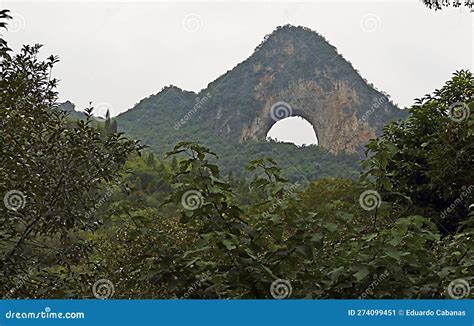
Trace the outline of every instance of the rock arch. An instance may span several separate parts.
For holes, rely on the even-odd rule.
[[[306,119],[300,116],[295,116],[291,117],[287,117],[276,122],[269,130],[266,136],[266,140],[274,140],[280,142],[292,143],[299,146],[316,145],[318,144],[317,131],[311,123]]]
[[[326,92],[313,81],[299,81],[285,91],[272,96],[265,96],[265,103],[255,118],[243,127],[240,140],[244,141],[249,139],[264,140],[269,130],[278,120],[275,111],[279,103],[284,103],[289,106],[284,115],[279,118],[294,116],[300,116],[312,124],[316,132],[319,146],[326,148],[332,153],[338,153],[344,151],[351,153],[355,153],[372,138],[376,137],[376,128],[369,126],[368,121],[361,120],[356,113],[361,110],[361,104],[355,91],[348,87],[346,83],[338,83],[331,91]]]

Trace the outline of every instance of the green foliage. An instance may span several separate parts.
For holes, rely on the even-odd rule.
[[[65,113],[58,111],[55,90],[58,81],[49,74],[58,59],[52,55],[45,61],[38,60],[40,45],[24,46],[18,54],[4,57],[0,64],[1,73],[0,88],[0,193],[6,204],[0,206],[0,289],[4,292],[15,287],[15,275],[20,275],[30,269],[34,276],[32,296],[43,296],[49,287],[82,280],[91,271],[77,268],[78,263],[86,260],[91,248],[89,243],[84,237],[84,231],[97,228],[99,220],[90,216],[89,212],[97,203],[97,199],[105,185],[118,178],[129,154],[141,148],[137,141],[127,139],[121,134],[111,134],[103,138],[98,130],[91,126],[92,107],[86,110],[87,120],[71,124]],[[58,278],[53,281],[53,275]],[[68,295],[66,290],[63,295]]]
[[[472,217],[456,234],[443,238],[432,221],[419,215],[407,215],[399,209],[399,203],[385,203],[380,207],[379,222],[374,230],[371,214],[360,207],[358,201],[363,185],[348,179],[326,179],[313,182],[304,190],[299,184],[289,184],[281,175],[281,170],[270,157],[250,162],[248,169],[255,173],[254,179],[245,191],[248,204],[239,204],[238,195],[228,181],[221,176],[218,166],[208,160],[215,155],[210,150],[195,143],[182,142],[169,155],[181,157],[176,171],[171,179],[173,190],[167,201],[168,212],[138,206],[136,201],[123,201],[108,212],[116,225],[102,230],[114,238],[101,238],[101,243],[108,248],[95,258],[104,265],[103,277],[109,278],[124,289],[118,296],[140,298],[272,298],[269,284],[278,279],[289,280],[293,289],[292,298],[439,298],[445,296],[449,282],[460,277],[471,282],[470,271],[472,267]],[[125,206],[127,213],[120,212]]]
[[[348,179],[322,179],[305,185],[288,183],[282,175],[282,170],[272,158],[256,159],[247,168],[254,178],[250,184],[238,182],[231,173],[228,180],[222,177],[215,156],[208,148],[189,142],[180,142],[170,154],[177,158],[174,176],[170,179],[173,189],[167,203],[173,204],[170,214],[176,210],[181,211],[180,224],[173,224],[175,229],[194,233],[195,243],[190,238],[181,252],[173,247],[167,266],[173,264],[173,271],[150,268],[147,275],[151,275],[149,285],[160,296],[186,296],[186,288],[192,286],[199,275],[207,275],[199,290],[189,296],[196,298],[271,298],[270,285],[275,279],[287,279],[293,287],[293,298],[439,298],[448,296],[446,290],[451,281],[460,278],[472,283],[473,246],[471,240],[473,233],[473,215],[465,214],[461,223],[454,222],[452,233],[446,236],[446,230],[436,225],[433,216],[442,212],[432,205],[442,193],[453,196],[461,185],[467,185],[472,179],[466,165],[455,165],[450,178],[442,173],[438,161],[442,159],[441,149],[447,150],[446,142],[455,149],[451,153],[459,158],[470,159],[472,133],[470,120],[454,121],[449,110],[453,101],[471,101],[470,73],[461,71],[432,97],[428,96],[412,108],[410,118],[401,124],[393,124],[387,127],[383,135],[367,145],[371,155],[364,163],[365,172],[361,183]],[[382,193],[383,201],[374,214],[365,210],[359,205],[360,195],[368,187]],[[435,183],[426,178],[428,185],[420,185],[417,175],[444,178],[443,182]],[[428,205],[415,195],[435,198]],[[464,196],[465,202],[455,204],[469,207],[470,197]],[[161,281],[158,285],[151,282],[158,274]],[[442,191],[433,191],[435,185],[444,187]]]
[[[375,188],[388,193],[392,198],[411,203],[421,208],[423,215],[430,217],[438,224],[443,232],[454,232],[460,220],[467,218],[468,208],[473,199],[472,182],[474,175],[472,168],[474,164],[474,114],[474,79],[471,72],[462,70],[455,73],[452,79],[432,95],[427,95],[410,108],[410,117],[401,124],[392,123],[385,128],[382,136],[371,141],[367,146],[369,157],[364,163],[365,177],[373,177],[376,183]],[[455,208],[447,214],[441,214],[455,202]]]
[[[293,181],[303,182],[318,178],[333,177],[356,178],[361,169],[358,163],[361,155],[342,153],[333,156],[327,149],[316,146],[298,147],[294,145],[265,141],[265,134],[273,123],[269,111],[272,101],[286,101],[295,107],[293,114],[311,120],[308,115],[319,116],[319,112],[334,111],[330,117],[320,119],[344,123],[337,110],[348,110],[368,124],[369,128],[378,134],[385,123],[406,117],[406,113],[393,105],[387,96],[370,86],[324,37],[306,28],[287,25],[278,28],[261,43],[250,57],[212,82],[203,90],[198,93],[188,92],[174,86],[165,87],[160,92],[142,100],[132,109],[119,115],[119,129],[131,136],[141,140],[160,156],[170,150],[173,145],[181,141],[197,142],[216,151],[221,156],[220,165],[224,174],[231,170],[238,176],[249,177],[244,167],[249,161],[263,157],[272,157],[283,169],[285,177]],[[354,92],[347,104],[333,102],[331,96],[338,91],[336,85],[348,85],[348,92]],[[374,99],[382,104],[375,114],[366,114],[374,106]],[[334,131],[316,130],[317,133],[328,135]],[[348,141],[335,138],[331,142],[337,143]],[[321,90],[314,92],[313,87]]]
[[[93,298],[92,284],[99,279],[108,279],[115,285],[115,298],[273,298],[272,283],[284,279],[290,298],[444,298],[451,281],[461,278],[472,285],[474,216],[472,201],[473,116],[473,78],[470,72],[460,71],[442,88],[426,96],[409,109],[411,115],[404,123],[387,125],[382,136],[370,142],[361,181],[355,181],[354,156],[342,154],[335,158],[326,151],[312,147],[300,148],[287,144],[256,142],[222,144],[201,129],[194,131],[219,149],[220,159],[207,146],[186,140],[178,143],[165,159],[155,156],[156,150],[140,156],[141,145],[117,132],[115,122],[108,113],[104,124],[92,120],[92,108],[87,109],[85,118],[73,119],[58,107],[55,89],[58,82],[49,75],[57,59],[53,55],[44,61],[38,59],[40,45],[25,46],[20,53],[12,56],[4,40],[0,39],[1,71],[0,94],[0,194],[7,199],[0,207],[0,289],[2,296],[18,298]],[[366,211],[360,202],[362,193],[368,189],[379,192],[382,199],[374,212]],[[227,104],[253,105],[255,100],[230,92]],[[158,97],[164,107],[184,110],[187,106],[174,98]],[[159,134],[167,145],[171,143],[165,127]],[[0,11],[0,22],[8,18],[8,11]],[[326,47],[321,56],[331,55],[332,49]],[[148,110],[154,109],[146,100],[142,105]],[[300,74],[309,72],[296,64]],[[166,114],[159,116],[169,125]],[[239,67],[233,74],[243,74]]]
[[[2,34],[0,34],[0,58],[4,58],[9,56],[8,52],[12,50],[8,47],[6,40],[4,39]],[[12,18],[9,14],[9,10],[3,9],[5,10],[0,10],[0,31],[3,29],[7,29],[7,20]]]
[[[154,154],[153,153],[149,153],[147,157],[146,162],[147,165],[152,167],[156,166],[156,161],[154,157]]]
[[[116,119],[111,120],[109,110],[107,110],[106,113],[106,117],[103,123],[104,124],[97,123],[97,127],[100,128],[104,138],[107,138],[108,136],[118,132],[117,129],[117,123]],[[72,110],[72,114],[76,113],[76,111]]]
[[[112,134],[117,133],[117,123],[116,119],[111,120],[109,110],[107,110],[105,119],[103,132],[105,136],[108,136]]]

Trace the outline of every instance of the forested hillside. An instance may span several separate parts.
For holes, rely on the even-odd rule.
[[[223,115],[213,122],[208,118],[217,112],[202,111],[175,133],[174,123],[189,107],[167,92],[143,100],[137,107],[118,118],[119,133],[109,116],[103,123],[93,118],[93,107],[88,108],[82,120],[59,109],[54,68],[59,59],[53,55],[42,61],[41,45],[25,46],[17,53],[12,52],[2,34],[0,41],[0,193],[4,200],[0,208],[0,293],[3,298],[229,299],[234,298],[270,299],[301,298],[473,298],[468,284],[473,284],[474,244],[474,174],[474,76],[464,68],[446,77],[445,84],[416,101],[404,114],[388,102],[380,112],[374,112],[359,128],[377,131],[364,148],[366,154],[362,164],[356,164],[357,154],[333,153],[330,148],[304,147],[262,141],[259,137],[238,141],[237,122],[229,122],[230,132],[215,130],[234,108],[249,123],[260,104],[255,97],[240,96],[256,86],[254,82],[240,82],[240,78],[253,77],[242,72],[247,63],[237,66],[230,75],[241,77],[229,86],[237,92],[212,93],[214,110],[222,109]],[[372,97],[363,102],[364,92],[375,92],[356,76],[353,96],[360,98],[346,108],[357,115],[370,108]],[[256,74],[280,65],[279,61],[256,67],[271,45],[281,39],[269,37],[250,60]],[[351,66],[345,63],[330,73],[343,79],[352,73]],[[287,64],[305,78],[313,78],[312,72],[296,62]],[[0,14],[0,28],[7,26],[10,12],[3,10]],[[334,50],[319,36],[311,34],[320,45],[330,53]],[[226,83],[224,75],[208,87]],[[269,89],[289,86],[277,84],[277,75]],[[195,95],[181,92],[193,102]],[[148,117],[141,113],[160,111]],[[276,32],[286,36],[285,28]],[[303,28],[297,31],[310,36]]]
[[[179,141],[194,141],[213,148],[224,159],[221,163],[224,171],[232,171],[240,175],[245,172],[245,161],[256,159],[261,155],[272,156],[283,167],[293,167],[303,171],[311,178],[330,176],[350,177],[358,168],[354,168],[363,151],[363,147],[369,139],[379,134],[386,123],[404,118],[408,115],[392,103],[388,95],[377,90],[360,76],[356,70],[319,34],[306,28],[287,25],[277,29],[266,37],[249,58],[218,78],[198,93],[186,91],[174,86],[166,87],[156,94],[142,100],[133,108],[118,116],[118,129],[131,136],[140,139],[156,153],[163,154]],[[266,136],[273,123],[290,116],[300,116],[308,120],[315,129],[320,146],[298,150],[265,141]]]

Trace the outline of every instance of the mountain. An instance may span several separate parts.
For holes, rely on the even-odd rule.
[[[74,119],[85,120],[86,118],[86,116],[84,112],[78,111],[75,110],[75,104],[69,101],[65,101],[67,102],[60,103],[58,107],[58,110],[62,111],[67,113],[70,118]]]
[[[75,104],[69,101],[65,101],[67,102],[59,103],[58,108],[58,110],[62,111],[68,114],[69,118],[74,119],[82,120],[86,120],[86,115],[84,112],[75,110]],[[104,122],[105,120],[104,118],[96,116],[93,116],[94,120],[98,122]]]
[[[370,138],[377,136],[388,122],[405,118],[407,114],[390,102],[388,96],[367,83],[349,63],[319,34],[306,28],[287,25],[278,28],[261,43],[250,57],[212,82],[204,89],[198,93],[183,90],[175,86],[166,87],[156,94],[142,100],[133,108],[117,117],[119,130],[142,141],[160,154],[168,150],[177,142],[184,140],[200,141],[219,153],[232,157],[242,153],[242,146],[253,146],[257,143],[265,140],[267,132],[279,119],[290,116],[301,116],[312,124],[316,132],[320,147],[311,148],[314,153],[329,152],[333,154],[359,156],[361,150]],[[239,154],[232,149],[239,149]]]

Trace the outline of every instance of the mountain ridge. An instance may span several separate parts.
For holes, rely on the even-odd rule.
[[[178,140],[192,140],[206,142],[210,136],[216,135],[224,141],[265,140],[267,132],[276,121],[271,111],[275,103],[284,102],[287,106],[283,116],[301,116],[310,122],[315,129],[320,146],[335,154],[345,151],[351,153],[359,153],[369,139],[377,136],[388,122],[405,118],[406,114],[391,102],[388,95],[376,89],[361,77],[349,61],[345,59],[323,36],[305,27],[286,25],[278,28],[264,38],[249,57],[211,82],[199,92],[187,91],[173,85],[165,87],[158,93],[141,100],[135,107],[117,116],[120,129],[141,139],[159,151],[163,151]],[[166,133],[166,137],[149,137],[141,124],[145,120],[147,126],[159,133]],[[204,96],[207,102],[196,110],[195,101],[199,102]],[[167,123],[160,122],[164,115],[168,116]],[[191,128],[191,124],[198,125],[200,128]],[[178,124],[179,128],[169,128]]]

